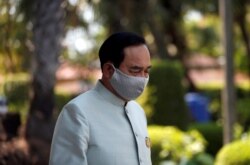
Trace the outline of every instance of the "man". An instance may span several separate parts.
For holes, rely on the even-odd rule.
[[[144,39],[136,34],[128,32],[120,32],[112,35],[104,42],[99,51],[99,55],[102,72],[102,78],[97,83],[94,89],[92,89],[80,95],[65,105],[59,117],[56,125],[52,142],[50,158],[50,165],[129,165],[151,165],[150,150],[150,143],[147,131],[147,126],[145,114],[143,110],[134,100],[141,94],[147,83],[149,78],[149,70],[151,66],[150,59],[150,54]]]

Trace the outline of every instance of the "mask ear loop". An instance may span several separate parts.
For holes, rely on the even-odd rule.
[[[106,63],[110,65],[114,68],[115,69],[116,69],[113,63]]]
[[[115,67],[113,63],[107,63],[107,64],[111,65],[114,70],[119,69]]]
[[[113,75],[116,70],[115,66],[111,63],[106,63],[109,65],[111,65],[114,70],[112,74]]]

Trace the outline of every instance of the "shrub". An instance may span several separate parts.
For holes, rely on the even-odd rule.
[[[4,95],[6,96],[7,100],[8,111],[21,114],[21,118],[23,122],[28,112],[29,93],[30,85],[28,79],[26,78],[21,77],[21,78],[17,76],[15,79],[14,77],[4,82],[3,89]]]
[[[200,153],[195,155],[185,164],[188,165],[214,165],[214,159],[210,154],[204,153]]]
[[[182,79],[182,69],[179,63],[175,62],[157,61],[152,61],[153,66],[150,74],[150,78],[148,88],[148,92],[145,92],[142,97],[146,100],[141,99],[142,106],[148,108],[150,112],[150,116],[148,116],[148,120],[149,124],[167,125],[171,125],[176,126],[182,129],[185,129],[189,121],[189,116],[187,108],[184,99],[184,89],[181,83]]]
[[[4,83],[4,94],[6,95],[8,102],[13,103],[19,104],[24,102],[28,100],[29,98],[29,82],[24,80],[23,81],[15,80],[9,80]]]
[[[206,152],[214,156],[215,156],[222,146],[223,144],[223,134],[222,127],[215,123],[211,123],[213,122],[209,123],[194,123],[189,126],[189,130],[196,130],[200,132],[206,140],[208,144],[207,145]]]
[[[155,90],[156,89],[152,86],[147,86],[144,91],[142,95],[137,99],[137,102],[141,105],[142,105],[147,117],[149,124],[151,121],[151,119],[154,111],[153,106],[154,105],[156,101],[156,97],[153,97],[152,95]]]
[[[221,89],[217,88],[212,88],[207,86],[205,87],[199,88],[200,92],[206,96],[209,100],[209,113],[210,111],[212,121],[217,121],[221,119],[221,111],[222,107],[221,102]]]
[[[221,95],[222,91],[222,87],[211,87],[212,85],[210,86],[199,86],[199,90],[206,96],[209,98],[210,102],[210,107],[209,105],[210,112],[212,116],[213,121],[217,121],[221,119],[222,117],[221,118],[222,111],[221,113],[222,105]],[[237,113],[239,116],[239,120],[241,124],[248,126],[250,123],[250,114],[248,110],[247,111],[247,107],[249,107],[249,103],[250,101],[248,97],[249,95],[249,90],[248,88],[244,88],[238,85],[235,90],[236,95],[237,99]]]
[[[250,141],[249,139],[247,140],[242,140],[233,142],[224,146],[219,152],[216,157],[215,164],[216,165],[249,165],[250,163]]]
[[[160,126],[154,125],[148,127],[150,137],[151,139],[151,144],[152,160],[153,164],[158,164],[164,160],[170,160],[174,162],[179,163],[184,159],[190,160],[188,159],[190,159],[196,155],[203,152],[205,148],[206,143],[204,139],[201,134],[197,131],[193,130],[192,131],[184,132],[177,128],[178,127],[170,126]]]
[[[249,129],[250,119],[250,113],[249,109],[250,105],[250,98],[244,98],[246,99],[241,99],[237,101],[237,105],[236,107],[237,111],[235,112],[237,112],[238,122],[243,126],[245,131],[247,131]]]
[[[26,118],[28,112],[29,106],[30,97],[29,94],[31,88],[29,80],[27,76],[21,75],[17,75],[5,81],[3,85],[3,93],[6,97],[8,102],[8,108],[10,112],[14,112],[22,114],[21,115],[22,120],[23,122]],[[60,111],[65,104],[71,99],[75,96],[72,96],[74,95],[57,92],[56,94],[55,92],[55,104],[56,108],[55,115],[56,117]]]

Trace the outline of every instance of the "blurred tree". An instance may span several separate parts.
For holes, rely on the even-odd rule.
[[[154,40],[156,47],[156,51],[158,55],[161,59],[165,59],[169,57],[166,47],[166,39],[163,34],[163,28],[162,23],[163,21],[161,17],[159,16],[163,15],[160,13],[163,13],[162,10],[161,6],[156,2],[158,1],[148,0],[144,0],[147,2],[141,4],[145,4],[145,10],[148,11],[144,14],[145,20],[154,38]]]
[[[182,33],[184,32],[182,26],[183,21],[182,20],[184,13],[182,8],[183,2],[179,0],[173,1],[168,1],[160,0],[160,2],[165,12],[163,24],[164,28],[164,32],[165,36],[168,40],[167,44],[169,45],[167,46],[171,46],[176,48],[169,51],[170,57],[176,57],[180,59],[181,60],[184,55],[185,55],[187,50],[186,43],[185,35]]]
[[[72,1],[68,0],[66,3],[65,12],[66,10],[65,25],[66,34],[64,42],[65,48],[62,55],[62,59],[68,60],[72,63],[75,63],[87,66],[91,65],[98,57],[99,40],[100,42],[103,37],[103,31],[104,27],[101,26],[99,22],[95,17],[95,14],[93,10],[93,5],[87,0],[80,0]],[[77,40],[81,42],[81,50],[77,49],[76,46]],[[68,38],[74,39],[74,42],[68,43],[70,42]],[[77,44],[79,48],[80,44]]]
[[[240,34],[238,34],[234,27],[234,35],[240,35],[242,36],[234,39],[234,44],[237,48],[235,51],[236,58],[242,60],[238,60],[238,63],[244,63],[242,64],[236,64],[236,66],[242,65],[246,66],[245,67],[236,68],[243,71],[247,70],[249,75],[250,75],[250,47],[249,28],[248,24],[249,20],[248,17],[249,13],[249,9],[250,1],[246,0],[234,0],[232,1],[233,5],[232,4],[233,12],[233,20],[235,24],[239,27],[239,30]],[[186,0],[184,1],[185,5],[185,10],[193,10],[193,9],[197,10],[203,14],[201,15],[213,15],[217,17],[218,17],[218,3],[217,1],[209,0],[199,0],[201,1],[195,0]],[[244,47],[245,51],[241,51],[241,47]],[[213,40],[212,37],[210,42],[214,41]],[[244,44],[238,44],[239,42]],[[203,47],[198,47],[201,48]]]
[[[203,16],[202,20],[186,20],[185,22],[185,26],[186,36],[188,39],[187,46],[190,52],[198,52],[202,54],[205,54],[209,56],[217,57],[221,56],[221,50],[219,32],[219,25],[220,21],[218,17],[214,15],[205,15],[207,16]]]
[[[246,0],[235,0],[233,1],[234,13],[234,20],[239,27],[242,37],[243,42],[245,46],[245,50],[247,58],[247,66],[248,74],[250,77],[250,38],[247,25],[248,24],[247,19],[247,13],[248,15],[247,9],[248,11],[250,1]],[[242,54],[243,56],[245,55],[243,54]]]
[[[25,26],[23,18],[23,14],[19,13],[18,10],[18,3],[19,1],[10,0],[8,1],[0,1],[0,26],[2,30],[0,32],[0,42],[2,43],[0,47],[0,61],[2,64],[2,66],[0,66],[0,69],[2,73],[14,73],[27,70],[28,66],[27,64],[29,53],[28,55],[27,50],[23,43],[26,43],[27,38],[29,34],[30,33],[26,33]]]
[[[197,10],[204,14],[204,15],[211,14],[218,14],[218,2],[213,0],[186,0],[182,2],[186,3],[185,4],[185,10]]]
[[[220,15],[222,22],[222,32],[223,53],[225,60],[225,67],[224,65],[225,74],[224,78],[225,80],[222,99],[223,101],[223,106],[222,110],[223,116],[223,140],[224,144],[230,143],[233,139],[233,127],[235,123],[236,118],[235,115],[235,99],[236,101],[235,92],[234,78],[233,51],[234,51],[233,44],[233,30],[232,26],[233,18],[232,5],[232,1],[222,0],[219,1],[220,9]]]
[[[196,90],[196,86],[193,81],[189,75],[189,68],[185,65],[184,56],[188,54],[188,50],[186,40],[186,36],[184,33],[184,28],[183,23],[184,25],[183,19],[185,12],[183,6],[185,5],[185,1],[175,0],[177,1],[168,1],[160,0],[160,4],[161,4],[164,10],[163,20],[164,34],[165,39],[166,38],[167,42],[168,58],[171,59],[176,59],[180,61],[181,62],[184,69],[184,75],[186,82],[186,86],[190,89]]]
[[[133,31],[138,33],[142,35],[152,35],[155,43],[151,47],[153,52],[152,54],[161,58],[164,59],[168,56],[167,55],[165,40],[163,35],[163,30],[160,25],[162,21],[160,16],[161,12],[160,6],[158,5],[157,1],[147,0],[142,0],[134,1],[130,0],[126,1],[120,0],[111,1],[107,0],[104,0],[97,3],[95,1],[91,1],[94,6],[95,6],[95,10],[101,23],[105,28],[106,26],[107,34],[108,35],[114,32],[123,31]]]
[[[54,124],[53,126],[52,117],[53,111],[55,107],[54,96],[54,88],[56,80],[55,77],[55,73],[59,64],[58,59],[61,49],[61,41],[64,34],[64,8],[63,4],[64,0],[52,0],[54,1],[46,0],[41,1],[37,0],[34,1],[30,0],[22,0],[21,7],[26,14],[26,18],[32,25],[34,53],[34,57],[32,62],[32,70],[33,80],[32,85],[33,89],[33,93],[30,105],[30,109],[26,127],[26,137],[34,137],[50,141],[52,137]]]

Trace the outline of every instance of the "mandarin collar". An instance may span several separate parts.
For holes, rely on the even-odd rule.
[[[94,89],[96,91],[106,100],[111,103],[115,105],[122,106],[126,106],[127,102],[118,97],[107,89],[101,82],[100,80],[99,80],[96,85]]]

